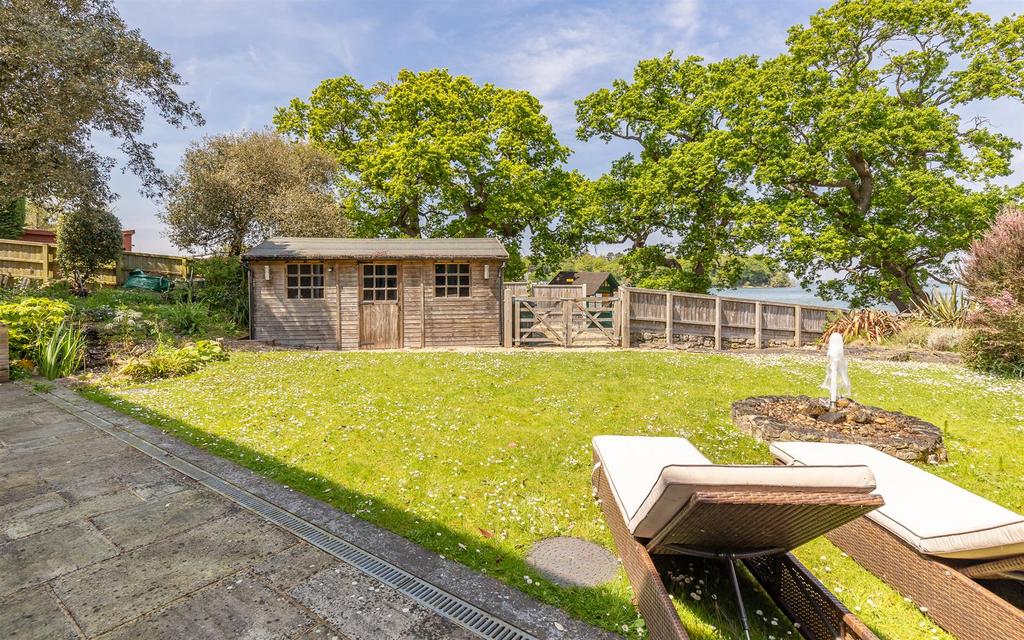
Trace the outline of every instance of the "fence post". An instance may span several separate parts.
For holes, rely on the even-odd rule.
[[[665,320],[666,346],[671,346],[673,338],[673,296],[671,292],[666,292],[666,307]]]
[[[564,331],[563,340],[563,346],[568,347],[572,345],[572,309],[573,301],[569,298],[561,298]]]
[[[8,330],[4,324],[0,324],[0,383],[9,381],[10,377],[9,374],[10,370]]]
[[[794,334],[795,334],[794,341],[794,346],[798,348],[802,346],[802,305],[795,305],[794,308],[795,319]]]
[[[118,254],[114,267],[114,286],[120,286],[127,278],[122,279],[122,273],[125,269],[124,251]]]
[[[50,280],[52,275],[49,268],[50,264],[49,257],[49,244],[40,244],[42,256],[42,281],[44,285]]]
[[[630,291],[628,287],[620,287],[620,311],[621,315],[620,322],[621,339],[620,341],[623,348],[628,348],[631,346],[630,309],[631,305],[630,300]]]
[[[756,348],[761,349],[763,348],[762,339],[762,303],[758,300],[755,304],[755,324],[754,328]]]
[[[506,348],[511,348],[513,344],[513,337],[512,333],[513,329],[513,314],[512,310],[513,300],[511,288],[504,291],[503,310],[503,346]]]
[[[723,342],[722,337],[722,301],[720,297],[715,297],[715,325],[714,329],[715,349],[721,351]]]

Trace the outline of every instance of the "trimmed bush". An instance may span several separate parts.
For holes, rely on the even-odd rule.
[[[115,261],[122,254],[123,242],[120,221],[111,213],[101,209],[73,209],[61,215],[57,229],[57,261],[62,273],[68,280],[71,293],[83,297],[88,295],[88,283],[104,265]]]

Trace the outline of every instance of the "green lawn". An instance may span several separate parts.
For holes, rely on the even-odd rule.
[[[604,433],[685,436],[717,463],[769,463],[768,447],[735,431],[729,419],[730,402],[748,395],[818,393],[825,362],[796,356],[740,356],[628,351],[586,352],[524,352],[384,353],[291,352],[241,353],[190,376],[138,386],[91,389],[85,393],[217,453],[491,575],[594,624],[633,636],[643,635],[624,577],[601,589],[563,589],[540,578],[523,560],[533,542],[550,536],[573,535],[612,545],[590,491],[590,437]],[[918,415],[946,429],[950,463],[927,469],[1017,511],[1024,511],[1024,457],[1020,440],[1024,429],[1024,383],[977,376],[957,367],[904,363],[852,362],[851,372],[856,400]],[[801,549],[798,556],[884,639],[948,638],[906,601],[822,540]],[[737,638],[729,592],[714,572],[696,564],[680,577],[676,597],[683,618],[699,638]],[[764,629],[759,637],[796,637],[794,630],[773,625],[770,607],[754,602]]]

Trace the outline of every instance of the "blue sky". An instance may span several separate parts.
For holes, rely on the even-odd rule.
[[[320,80],[349,73],[365,84],[394,78],[402,67],[417,70],[444,67],[482,82],[529,90],[540,99],[561,140],[575,150],[569,164],[597,177],[625,147],[575,141],[574,100],[621,77],[628,77],[637,60],[674,50],[680,56],[696,54],[712,60],[748,52],[770,57],[783,50],[788,26],[805,21],[823,3],[797,0],[654,0],[642,2],[547,2],[528,0],[446,2],[431,0],[416,2],[271,2],[263,0],[117,2],[122,17],[155,47],[169,54],[187,85],[181,88],[182,97],[196,101],[208,123],[202,128],[177,130],[152,117],[148,122],[145,139],[158,143],[157,157],[160,167],[173,172],[188,144],[204,135],[267,127],[275,109],[297,96],[305,98]],[[115,207],[124,227],[137,229],[136,248],[143,251],[176,252],[163,235],[156,214],[159,205],[138,195],[138,180],[117,170],[111,181],[120,198]],[[996,129],[1024,141],[1024,106],[1008,102],[985,105],[983,113]],[[1021,10],[1020,0],[978,0],[973,7],[997,17]],[[1014,181],[1024,180],[1024,157],[1017,157]],[[112,148],[105,140],[96,141],[103,150]]]

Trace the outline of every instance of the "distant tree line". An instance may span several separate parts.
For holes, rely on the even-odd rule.
[[[603,255],[595,255],[588,253],[564,260],[553,266],[541,262],[537,264],[527,259],[528,278],[534,281],[544,281],[550,279],[556,272],[569,271],[610,272],[622,283],[644,288],[664,288],[666,271],[671,276],[672,270],[682,267],[665,267],[665,272],[654,271],[643,273],[632,272],[630,262],[625,259],[629,254],[624,252],[614,252]],[[725,256],[709,268],[711,287],[720,288],[749,287],[788,287],[793,285],[793,279],[781,266],[777,260],[765,255]]]

